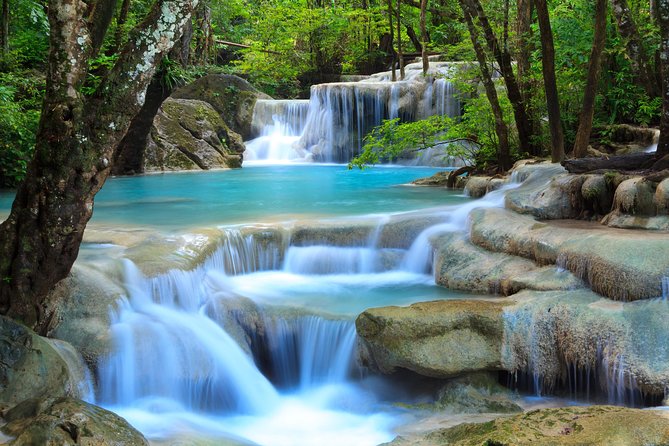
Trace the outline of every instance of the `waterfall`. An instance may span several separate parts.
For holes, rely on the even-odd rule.
[[[383,73],[357,82],[344,82],[315,85],[311,87],[309,101],[259,100],[255,106],[252,125],[256,138],[248,142],[244,160],[259,162],[306,162],[345,163],[361,152],[364,136],[385,119],[401,118],[403,122],[438,114],[456,117],[460,115],[460,104],[457,91],[452,83],[443,77],[451,73],[453,65],[445,63],[434,63],[429,76],[423,76],[420,64],[407,65],[407,75],[404,81],[392,82]]]
[[[405,270],[420,273],[426,273],[431,272],[433,257],[433,250],[430,242],[431,238],[441,233],[461,231],[467,231],[467,222],[469,214],[473,209],[480,208],[503,207],[506,191],[518,187],[519,183],[512,182],[498,189],[487,194],[482,198],[462,205],[450,207],[447,211],[442,212],[443,223],[429,227],[419,234],[412,244],[402,260],[401,268]]]
[[[662,295],[662,300],[664,301],[668,301],[669,299],[669,275],[664,277],[663,277],[661,281]]]
[[[267,355],[268,368],[275,384],[285,388],[296,388],[307,390],[325,384],[342,383],[347,379],[353,367],[356,333],[353,321],[330,320],[317,316],[301,316],[293,319],[265,317],[265,348]]]

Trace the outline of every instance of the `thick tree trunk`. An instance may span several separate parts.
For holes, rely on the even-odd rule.
[[[662,91],[663,105],[663,109],[660,126],[661,131],[657,151],[658,156],[669,155],[669,0],[657,0],[657,16],[660,29],[661,39],[661,46],[660,50],[661,54]]]
[[[485,88],[486,94],[491,106],[495,122],[495,131],[499,141],[498,155],[499,171],[506,171],[511,167],[511,163],[509,137],[508,127],[504,120],[496,89],[487,63],[485,51],[479,40],[479,34],[473,19],[473,17],[476,12],[466,0],[460,0],[461,6],[480,69],[482,82]]]
[[[405,72],[403,52],[401,34],[401,0],[397,0],[396,14],[397,36],[398,57],[399,63],[400,76],[400,80],[404,80],[405,76]]]
[[[513,71],[512,60],[510,54],[498,40],[479,0],[465,0],[472,12],[472,16],[477,18],[485,37],[488,48],[492,53],[499,66],[507,90],[507,94],[513,108],[515,121],[518,134],[519,144],[520,151],[532,154],[537,154],[538,150],[533,143],[531,123],[527,113],[527,109],[516,78]]]
[[[114,37],[114,43],[110,52],[111,55],[116,52],[120,49],[123,44],[125,32],[124,34],[124,29],[127,22],[128,17],[130,9],[130,0],[123,0],[121,6],[117,20],[117,25]]]
[[[542,67],[546,96],[548,115],[551,138],[551,157],[553,162],[560,162],[564,160],[564,139],[560,115],[560,107],[556,81],[554,62],[555,52],[554,48],[553,37],[546,0],[535,0],[540,31],[542,51]]]
[[[198,0],[163,0],[156,3],[123,50],[115,65],[92,96],[83,97],[79,92],[85,80],[90,59],[98,54],[114,5],[113,1],[52,0],[49,5],[50,49],[47,86],[34,155],[25,180],[18,189],[10,215],[0,226],[0,312],[21,320],[41,331],[47,328],[52,310],[45,298],[54,285],[68,274],[76,258],[85,227],[92,214],[94,197],[110,173],[114,150],[143,103],[146,89],[162,56],[172,47]]]
[[[574,157],[579,158],[583,157],[587,152],[591,132],[595,106],[597,87],[601,70],[601,62],[606,39],[607,0],[596,0],[595,21],[595,26],[592,49],[590,57],[582,108],[579,120],[579,125],[575,140],[573,151]]]
[[[2,0],[2,9],[0,12],[0,52],[3,54],[7,53],[9,49],[9,0]]]
[[[641,37],[635,24],[627,0],[611,0],[612,11],[613,15],[616,19],[618,30],[620,34],[626,42],[626,50],[632,69],[632,71],[637,81],[651,98],[656,97],[660,95],[660,89],[655,80],[651,63],[645,52]]]
[[[421,52],[422,66],[423,70],[423,74],[426,75],[429,69],[429,61],[427,51],[427,40],[426,17],[426,12],[427,8],[428,0],[421,0],[420,7],[420,25],[422,45]]]

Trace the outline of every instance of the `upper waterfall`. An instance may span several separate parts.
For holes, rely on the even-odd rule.
[[[311,86],[310,100],[259,100],[255,106],[252,127],[256,138],[248,142],[244,156],[247,161],[282,162],[310,162],[345,163],[361,152],[364,136],[385,119],[399,118],[403,121],[413,121],[438,114],[453,117],[460,116],[460,104],[457,93],[452,83],[447,79],[454,67],[453,63],[435,62],[424,77],[421,64],[407,64],[405,80],[391,82],[389,72],[375,74],[361,81],[329,83]]]

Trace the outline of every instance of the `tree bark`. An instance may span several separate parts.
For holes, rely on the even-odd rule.
[[[420,7],[420,26],[422,45],[421,52],[422,66],[423,70],[423,74],[426,75],[429,69],[429,60],[427,52],[427,40],[426,17],[426,12],[427,8],[428,0],[421,0]]]
[[[67,276],[77,256],[85,227],[92,214],[95,194],[100,190],[109,174],[115,148],[143,103],[146,89],[160,60],[176,41],[198,0],[159,0],[136,28],[115,64],[92,95],[84,98],[79,92],[86,78],[90,59],[97,55],[111,18],[106,12],[114,6],[114,1],[99,0],[86,3],[76,0],[51,0],[49,5],[50,43],[46,91],[33,159],[29,165],[26,178],[19,187],[8,219],[0,227],[0,312],[20,320],[42,333],[47,327],[53,310],[45,298],[56,283]]]
[[[607,0],[596,0],[595,21],[595,25],[592,50],[589,62],[586,84],[584,92],[582,108],[579,119],[579,124],[575,140],[573,151],[573,157],[580,158],[586,155],[591,133],[595,106],[597,87],[601,70],[601,62],[606,39]]]
[[[117,52],[121,47],[123,43],[124,37],[124,28],[128,18],[130,7],[130,0],[123,0],[121,6],[117,20],[117,24],[115,33],[114,38],[114,43],[112,47],[112,53]]]
[[[495,123],[495,132],[498,138],[499,145],[498,152],[498,160],[500,172],[508,170],[511,166],[509,135],[508,127],[504,120],[496,89],[487,63],[485,51],[479,40],[479,34],[473,19],[476,10],[472,9],[472,5],[466,0],[459,0],[475,52],[480,69],[482,82],[492,109]]]
[[[637,81],[651,98],[656,97],[660,95],[660,89],[655,80],[651,63],[647,56],[643,45],[642,40],[632,16],[627,0],[611,0],[611,3],[613,15],[616,19],[617,27],[620,34],[626,42],[626,50],[631,66],[633,74]]]
[[[403,52],[401,34],[401,0],[397,0],[396,16],[397,34],[398,57],[399,63],[400,76],[400,80],[404,80],[405,76],[405,72]]]
[[[487,46],[494,56],[499,66],[507,90],[507,94],[513,108],[515,121],[518,134],[519,144],[520,151],[534,155],[538,154],[538,148],[534,146],[532,136],[532,127],[527,113],[527,109],[516,78],[513,71],[512,60],[510,54],[498,40],[479,0],[465,0],[471,12],[472,18],[477,18],[483,32]]]
[[[0,13],[0,52],[5,55],[9,49],[9,0],[2,0],[2,9]]]
[[[662,89],[663,109],[660,126],[661,131],[657,151],[658,158],[669,154],[669,0],[657,0],[657,20],[659,25],[661,38],[661,46],[660,51],[662,82]]]
[[[564,160],[562,164],[569,173],[585,173],[599,171],[611,171],[615,170],[622,171],[631,171],[648,168],[651,168],[656,159],[656,155],[651,153],[640,153],[628,155],[607,157],[608,158],[592,158],[572,159]]]
[[[540,31],[542,51],[542,67],[546,96],[548,115],[551,138],[551,157],[553,162],[560,162],[564,160],[564,139],[560,115],[560,107],[556,81],[554,62],[555,53],[552,33],[546,0],[534,0],[537,13]]]
[[[393,15],[394,14],[392,4],[392,0],[387,0],[387,5],[389,22],[390,38],[390,47],[392,51],[391,58],[391,81],[394,82],[397,80],[396,73],[395,63],[394,38]]]

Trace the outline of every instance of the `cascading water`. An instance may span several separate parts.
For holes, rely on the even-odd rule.
[[[399,118],[403,121],[411,121],[437,114],[455,117],[460,116],[460,104],[454,85],[442,76],[448,76],[454,67],[450,63],[433,63],[428,76],[423,76],[421,64],[411,64],[407,66],[405,80],[392,82],[383,73],[358,82],[345,82],[316,85],[311,88],[311,96],[307,107],[307,101],[258,101],[254,110],[253,125],[257,137],[246,144],[245,161],[280,162],[306,162],[345,163],[360,152],[364,136],[385,119]]]

